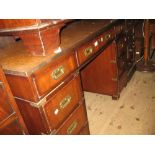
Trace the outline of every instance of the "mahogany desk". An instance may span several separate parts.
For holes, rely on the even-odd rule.
[[[29,134],[89,134],[89,128],[85,105],[83,91],[89,91],[104,94],[111,95],[113,99],[118,99],[121,91],[133,74],[135,69],[135,49],[134,30],[137,24],[136,20],[77,20],[62,28],[60,38],[61,42],[60,46],[62,51],[58,53],[53,53],[43,57],[41,56],[36,57],[28,54],[24,49],[22,42],[18,42],[0,50],[0,63],[2,66],[11,89],[29,132]]]

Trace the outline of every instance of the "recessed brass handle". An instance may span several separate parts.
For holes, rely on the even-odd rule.
[[[65,72],[64,71],[64,66],[60,66],[54,70],[51,75],[53,79],[57,80],[58,78],[62,76]]]
[[[78,123],[75,119],[75,122],[74,120],[70,126],[69,126],[67,130],[67,134],[72,134],[73,132],[76,128],[78,124]]]
[[[106,34],[105,36],[105,40],[107,40],[112,36],[110,34]]]
[[[84,55],[87,57],[88,56],[93,52],[93,48],[91,47],[87,47],[84,51]]]
[[[71,101],[72,97],[69,95],[67,96],[61,101],[59,105],[60,105],[60,109],[64,109]]]

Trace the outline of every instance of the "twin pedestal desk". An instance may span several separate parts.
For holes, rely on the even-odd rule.
[[[12,112],[8,107],[13,104],[5,98],[0,97],[0,105],[5,103],[7,106],[0,106],[0,117],[4,117],[0,121],[0,134],[61,134],[65,135],[70,134],[90,134],[83,91],[88,91],[112,96],[113,99],[119,99],[120,93],[123,88],[127,83],[133,74],[135,69],[134,63],[135,59],[135,52],[134,29],[136,25],[136,20],[76,20],[70,22],[60,30],[61,51],[56,51],[45,56],[33,56],[27,53],[23,45],[22,41],[18,41],[0,49],[0,64],[5,74],[0,73],[0,96],[5,93],[11,95],[15,108],[14,117],[17,119],[12,119]],[[12,93],[8,93],[3,86],[9,84]],[[5,80],[1,80],[2,76]]]

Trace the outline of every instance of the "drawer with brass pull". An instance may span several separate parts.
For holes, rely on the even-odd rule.
[[[112,36],[111,33],[108,33],[104,35],[104,40],[106,41],[110,40]]]
[[[85,61],[93,54],[94,54],[95,50],[94,51],[94,46],[92,42],[92,41],[88,43],[83,45],[79,48],[78,47],[77,52],[79,63],[80,64],[81,64]]]
[[[100,46],[100,47],[104,46],[107,42],[114,38],[115,35],[115,31],[112,29],[111,29],[107,31],[102,34],[98,37],[99,39],[98,38]]]
[[[73,79],[56,93],[53,97],[51,97],[44,107],[47,117],[49,121],[49,123],[52,129],[54,128],[54,129],[58,127],[69,115],[73,110],[74,109],[78,106],[79,102],[80,101],[82,96],[82,92],[81,88],[80,81],[79,77],[77,77]]]
[[[113,39],[114,39],[115,33],[114,29],[112,28],[110,29],[102,34],[103,35],[100,35],[88,43],[84,44],[79,48],[78,47],[77,52],[79,63],[79,65],[86,61],[88,58],[96,52],[103,46],[108,42]]]
[[[85,104],[83,103],[84,104],[80,104],[74,111],[67,119],[60,127],[57,131],[56,134],[63,135],[74,135],[79,134],[79,133],[83,127],[84,127],[87,122],[87,117],[86,113]]]
[[[48,65],[34,73],[34,75],[33,75],[36,86],[37,89],[40,96],[44,95],[44,94],[49,92],[52,89],[73,71],[75,70],[77,66],[76,63],[75,59],[74,54],[72,54],[70,55],[61,57],[61,58],[56,60],[55,62]]]
[[[104,46],[107,42],[113,38],[113,36],[111,32],[112,31],[107,31],[109,32],[106,32],[99,36],[99,39],[100,47]]]

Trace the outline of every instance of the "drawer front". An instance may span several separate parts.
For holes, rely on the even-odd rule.
[[[19,120],[15,120],[9,124],[2,129],[0,129],[0,135],[20,135],[24,134],[22,131],[22,130],[18,121]]]
[[[79,64],[81,64],[86,61],[89,57],[93,55],[95,52],[94,46],[92,42],[88,42],[90,43],[85,44],[78,49],[77,52],[78,57],[79,61]]]
[[[107,31],[102,34],[98,37],[100,47],[104,46],[107,42],[113,39],[115,35],[115,33],[114,29],[111,29]]]
[[[80,135],[90,135],[89,127],[88,124],[84,127],[83,127],[81,131],[80,130]]]
[[[4,120],[6,118],[13,113],[13,111],[12,106],[11,108],[9,101],[10,103],[6,90],[5,85],[1,80],[0,83],[0,122]]]
[[[85,104],[80,104],[76,109],[69,117],[62,125],[59,129],[58,129],[56,134],[63,135],[74,135],[79,134],[80,131],[87,121],[86,111],[85,106]]]
[[[84,62],[91,56],[96,52],[104,45],[109,41],[113,39],[115,35],[115,33],[114,29],[111,29],[107,31],[101,35],[97,37],[88,43],[85,44],[78,49],[77,50],[78,53],[77,53],[79,61],[79,64],[82,64]]]
[[[58,59],[51,64],[43,68],[34,74],[35,83],[39,94],[41,96],[47,93],[51,90],[57,85],[67,76],[74,70],[75,70],[77,66],[76,63],[75,58],[73,53],[72,55],[70,55],[64,56]]]
[[[52,129],[54,129],[58,128],[63,121],[69,116],[75,107],[77,107],[82,95],[81,87],[80,83],[80,79],[81,78],[77,77],[73,79],[61,89],[55,94],[45,106],[45,111],[49,121],[49,123]]]

